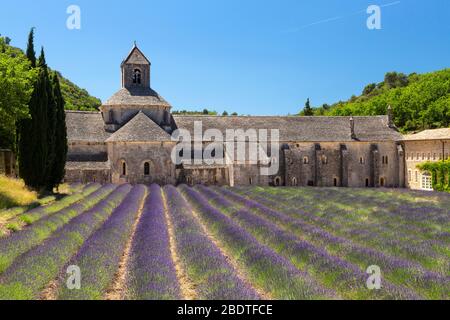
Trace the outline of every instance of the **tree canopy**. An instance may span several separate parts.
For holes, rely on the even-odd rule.
[[[8,148],[16,151],[16,146],[15,142],[16,138],[15,126],[18,121],[29,117],[28,105],[33,89],[33,85],[37,75],[37,71],[31,68],[31,63],[21,50],[12,47],[7,44],[6,38],[0,36],[0,130],[0,148]]]
[[[394,121],[397,127],[403,132],[420,131],[418,130],[446,127],[450,126],[450,69],[443,70],[421,75],[414,73],[407,76],[401,73],[392,72],[387,73],[383,82],[366,86],[361,96],[353,97],[345,102],[338,102],[325,109],[325,107],[313,108],[313,115],[346,116],[352,115],[357,116],[369,116],[386,114],[388,105],[391,105],[393,109]]]

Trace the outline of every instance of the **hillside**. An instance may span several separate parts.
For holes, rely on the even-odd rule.
[[[66,110],[94,111],[98,109],[101,104],[101,100],[97,98],[90,95],[87,90],[80,88],[69,80],[63,77],[60,72],[57,72],[60,79],[61,89],[65,102],[66,102],[65,107]]]
[[[313,108],[314,115],[346,116],[351,115],[375,115],[386,114],[388,104],[392,106],[394,115],[394,120],[398,128],[403,132],[409,132],[432,128],[448,127],[450,124],[450,69],[442,70],[425,74],[414,74],[406,75],[401,73],[391,72],[386,74],[384,81],[377,84],[373,83],[366,86],[360,96],[353,96],[347,101],[341,101],[332,105],[324,105],[321,107]]]
[[[98,110],[98,109],[101,104],[101,100],[95,97],[90,95],[88,91],[79,87],[64,77],[62,75],[59,71],[56,71],[59,77],[60,81],[61,89],[65,102],[66,102],[65,109],[69,110],[92,111]],[[22,49],[14,47],[9,45],[10,40],[9,37],[6,45],[24,54]]]

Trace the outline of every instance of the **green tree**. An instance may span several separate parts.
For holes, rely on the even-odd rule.
[[[306,116],[313,116],[314,114],[314,112],[310,105],[310,99],[308,98],[305,104],[305,106],[303,110],[303,115]]]
[[[67,146],[67,132],[66,127],[64,106],[65,104],[61,91],[59,78],[57,73],[55,72],[52,77],[52,84],[53,94],[55,102],[56,112],[55,139],[55,148],[54,146],[55,155],[52,167],[48,175],[48,188],[56,187],[60,184],[64,177],[65,173],[65,167],[67,156],[68,147]]]
[[[36,67],[36,53],[34,47],[34,28],[32,28],[29,34],[27,46],[26,55],[29,60],[31,63],[32,68]]]
[[[364,88],[363,93],[363,95],[367,95],[366,96],[373,92],[376,88],[376,84],[374,83],[368,85]]]
[[[50,169],[49,149],[51,153],[54,145],[48,145],[49,141],[49,116],[49,106],[52,106],[54,102],[48,71],[45,59],[44,51],[42,49],[41,55],[37,63],[38,71],[38,76],[34,86],[34,90],[29,103],[29,110],[31,118],[22,121],[20,128],[19,161],[19,173],[27,185],[37,190],[41,190],[48,187],[48,183],[47,174]]]
[[[8,148],[17,151],[16,138],[16,125],[21,120],[29,117],[28,104],[32,93],[33,87],[36,77],[36,71],[31,68],[31,64],[21,50],[8,46],[4,37],[0,37],[0,148]]]
[[[222,116],[228,116],[229,115],[227,111],[224,111],[222,114]]]

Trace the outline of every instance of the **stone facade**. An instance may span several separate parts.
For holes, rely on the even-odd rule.
[[[430,173],[421,171],[416,167],[419,165],[429,161],[433,162],[445,159],[450,159],[450,128],[446,129],[426,130],[420,133],[406,136],[404,138],[405,149],[406,153],[405,157],[406,163],[406,186],[409,188],[419,190],[430,190],[432,186],[431,177]]]
[[[122,73],[122,88],[103,104],[100,113],[67,111],[67,121],[69,145],[68,163],[66,169],[66,181],[127,183],[135,183],[229,185],[363,187],[405,187],[405,150],[403,138],[392,124],[392,115],[369,117],[236,117],[170,115],[171,106],[155,91],[150,87],[150,62],[139,49],[135,46],[121,65]],[[177,143],[171,136],[177,129],[182,129],[194,136],[196,123],[201,123],[203,132],[209,129],[214,129],[225,137],[224,148],[224,164],[200,164],[185,162],[176,165],[170,158]],[[244,161],[231,157],[237,150],[227,150],[225,146],[230,141],[241,142],[249,149],[247,135],[253,130],[260,132],[274,129],[279,130],[279,138],[276,142],[270,138],[267,153],[270,163]],[[278,172],[267,175],[261,174],[263,168],[273,163],[278,162]],[[230,129],[239,129],[235,136],[228,138],[224,133]],[[276,154],[270,154],[270,143],[278,143]],[[204,142],[203,149],[208,145]]]

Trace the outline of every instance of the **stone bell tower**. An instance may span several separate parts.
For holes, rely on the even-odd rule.
[[[151,63],[140,50],[135,43],[131,51],[125,60],[121,63],[122,77],[122,88],[132,89],[141,87],[142,88],[150,88],[150,71]]]

